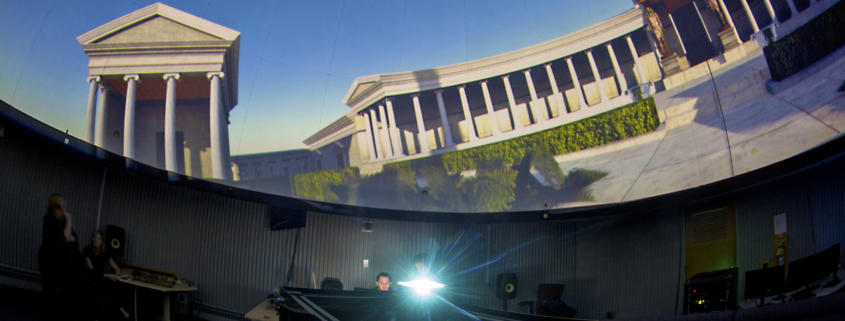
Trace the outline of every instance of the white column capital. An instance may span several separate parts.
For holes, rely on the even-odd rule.
[[[548,62],[544,64],[544,67],[548,67],[552,66],[553,63],[552,62]]]
[[[458,85],[457,87],[459,90],[464,89],[465,89],[467,85],[465,84],[460,84],[462,85]]]
[[[504,75],[500,76],[501,78],[505,80],[509,79],[509,74]]]
[[[101,76],[97,76],[99,75],[95,76],[88,76],[87,79],[88,82],[91,82],[92,80],[98,82],[101,80]]]
[[[609,48],[612,47],[612,42],[609,42],[605,43],[605,46]]]
[[[442,94],[443,90],[442,88],[438,89],[435,89],[434,92],[439,95],[440,94]]]
[[[387,103],[392,101],[395,99],[392,97],[385,97],[384,100],[385,104],[387,104]]]
[[[178,81],[180,78],[180,74],[178,73],[166,73],[162,76],[164,80],[168,80],[168,78],[173,77],[174,79]]]
[[[524,74],[529,74],[531,71],[530,67],[529,69],[526,69],[522,71]]]
[[[489,80],[487,79],[485,79],[478,82],[483,85],[488,83]]]
[[[421,93],[412,93],[411,96],[412,98],[417,99],[419,98],[420,94]]]
[[[567,56],[569,57],[565,57],[565,61],[566,60],[569,62],[571,62],[572,58],[572,56]]]
[[[583,51],[587,54],[591,54],[592,50],[592,48],[590,48]]]
[[[217,76],[222,79],[223,77],[224,79],[224,72],[220,71],[213,71],[211,72],[207,72],[206,76],[207,76],[208,79],[210,79],[215,76]],[[178,81],[178,77],[177,75],[177,79]]]
[[[136,74],[126,74],[128,75],[124,75],[123,79],[125,80],[123,81],[128,81],[129,79],[133,79],[137,82],[140,82],[140,75]]]
[[[631,39],[631,34],[627,34],[626,36],[625,34],[625,38],[629,40]]]

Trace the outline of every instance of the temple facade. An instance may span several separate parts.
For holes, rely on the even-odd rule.
[[[160,3],[156,3],[126,15],[79,36],[78,40],[89,59],[89,96],[84,140],[104,150],[123,155],[129,159],[185,175],[204,178],[232,179],[232,165],[230,161],[228,125],[229,112],[237,105],[239,32],[227,28]]]

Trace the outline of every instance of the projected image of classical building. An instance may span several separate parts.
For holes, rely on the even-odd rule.
[[[77,37],[89,59],[89,94],[87,119],[84,136],[85,141],[109,151],[146,164],[189,176],[205,178],[232,179],[232,166],[229,159],[228,113],[238,104],[238,57],[240,33],[160,3],[156,3],[128,14]]]
[[[838,134],[821,121],[808,121],[803,128],[786,126],[803,114],[789,103],[790,98],[766,92],[766,83],[771,77],[762,49],[777,36],[791,32],[825,9],[820,6],[796,9],[792,1],[759,1],[751,6],[744,0],[635,0],[633,9],[580,31],[516,51],[469,62],[423,70],[359,77],[353,82],[344,100],[350,111],[304,141],[314,158],[338,153],[336,142],[348,149],[345,162],[335,174],[299,174],[292,181],[294,193],[304,198],[377,207],[459,211],[531,210],[633,200],[681,190],[734,176],[785,159]],[[411,196],[397,196],[392,193],[420,194],[452,208],[416,206]],[[491,195],[479,195],[474,183],[493,178],[502,184]],[[796,142],[782,146],[770,137],[785,135]],[[521,207],[520,199],[536,197],[531,208]],[[490,199],[500,200],[500,206],[488,206]],[[445,198],[463,198],[465,205]],[[457,185],[445,188],[444,179]],[[760,155],[757,148],[768,148]]]

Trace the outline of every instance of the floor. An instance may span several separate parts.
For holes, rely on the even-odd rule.
[[[739,61],[711,69],[713,77],[705,76],[654,95],[658,110],[666,115],[663,125],[654,132],[610,145],[568,154],[557,159],[565,173],[576,167],[604,171],[609,175],[589,186],[596,203],[610,203],[640,199],[681,190],[721,180],[772,164],[800,153],[841,135],[845,127],[845,93],[836,92],[845,80],[845,58],[840,59],[830,66],[789,89],[773,96],[766,91],[765,84],[770,77],[762,50],[758,49]],[[562,207],[587,204],[558,204]]]

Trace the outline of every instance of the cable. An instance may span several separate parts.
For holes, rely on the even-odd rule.
[[[285,282],[283,283],[283,287],[287,286],[290,280],[292,275],[292,271],[295,260],[298,244],[299,235],[302,228],[298,228],[295,236],[294,245],[291,261],[287,274],[285,278]]]

